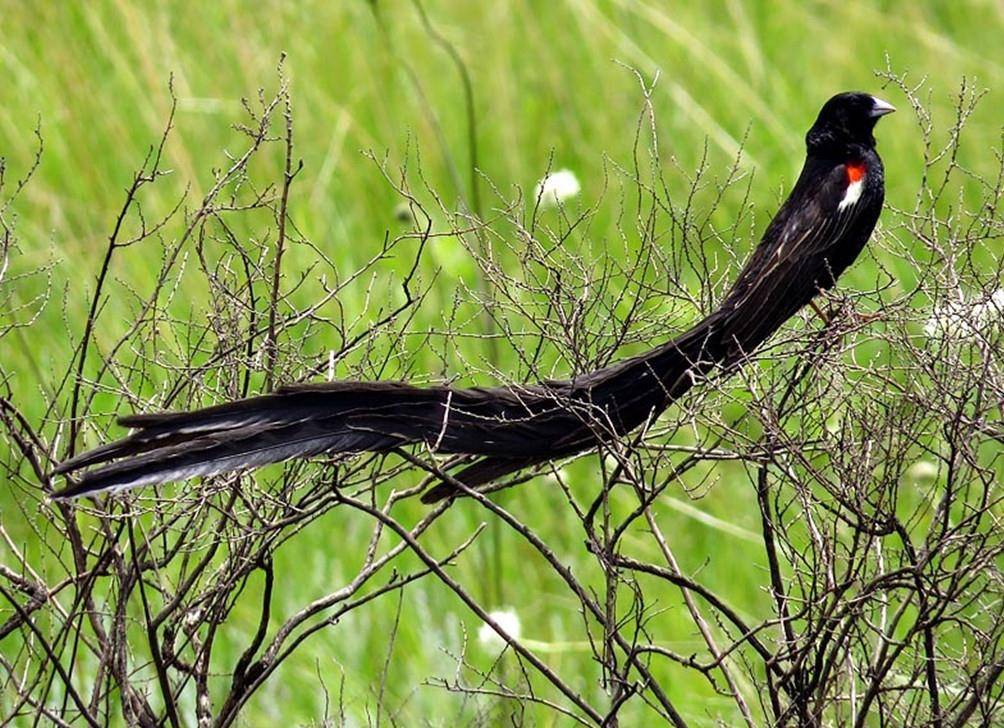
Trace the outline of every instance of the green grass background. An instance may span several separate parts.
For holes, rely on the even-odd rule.
[[[411,2],[297,2],[0,3],[0,152],[15,175],[27,167],[34,152],[33,128],[39,119],[46,147],[39,171],[17,206],[23,268],[54,264],[55,299],[28,341],[7,338],[0,356],[21,392],[31,392],[34,378],[62,371],[79,337],[102,250],[132,173],[160,133],[169,109],[168,76],[173,73],[180,107],[166,159],[175,176],[149,204],[166,208],[178,188],[191,182],[194,199],[211,184],[211,169],[222,162],[219,150],[240,146],[230,124],[241,119],[240,98],[275,85],[277,59],[285,51],[294,100],[297,152],[306,165],[294,188],[290,211],[298,227],[348,271],[370,256],[391,229],[396,197],[360,150],[371,149],[401,160],[408,144],[422,149],[424,173],[445,198],[458,195],[433,119],[465,181],[466,123],[460,80],[448,57],[427,35]],[[801,167],[804,132],[829,94],[852,88],[881,92],[874,71],[885,67],[927,78],[936,121],[947,123],[962,76],[991,90],[966,133],[967,164],[985,172],[995,166],[988,150],[999,141],[1004,85],[1004,6],[997,2],[653,2],[455,2],[428,2],[428,17],[465,58],[474,84],[480,166],[501,188],[531,188],[549,162],[577,171],[590,201],[601,189],[604,155],[628,164],[641,100],[636,80],[615,59],[661,79],[653,96],[663,149],[688,169],[697,163],[706,139],[712,164],[723,170],[746,135],[747,165],[756,174],[752,200],[763,224]],[[355,722],[376,720],[375,694],[397,605],[391,597],[313,638],[255,698],[247,714],[247,725],[312,723],[324,714],[323,680],[334,695],[344,675],[346,705]],[[479,625],[447,592],[429,582],[408,589],[385,700],[401,725],[465,723],[499,719],[486,700],[477,705],[421,684],[427,677],[452,675],[455,664],[443,650],[457,651]],[[581,640],[576,606],[519,540],[504,535],[497,561],[475,552],[461,561],[456,574],[492,607],[510,605],[521,615],[525,637],[554,644],[545,656],[557,671],[599,703],[600,692]],[[724,467],[715,488],[693,506],[729,525],[719,528],[660,504],[662,522],[687,569],[704,568],[703,577],[752,618],[763,615],[759,551],[748,540],[759,532],[746,474]],[[282,583],[274,613],[278,618],[342,583],[352,572],[342,554],[357,553],[369,525],[336,513],[308,529],[280,551],[276,568]],[[908,111],[884,120],[878,132],[891,205],[912,207],[920,166],[921,141]],[[551,537],[563,559],[590,575],[580,533],[544,486],[532,484],[501,496],[503,502]],[[667,690],[693,725],[732,724],[731,706],[688,672],[666,667]],[[483,516],[467,504],[458,504],[428,538],[433,552],[465,537]],[[441,298],[430,299],[428,317],[472,267],[454,249],[432,257],[440,273]],[[671,609],[658,623],[668,645],[684,653],[698,647],[693,629]],[[155,271],[148,260],[126,254],[112,272],[142,289]],[[256,600],[248,598],[226,628],[235,658],[255,616]],[[17,525],[10,490],[0,487],[0,515],[30,551],[33,534]],[[126,324],[128,309],[112,300],[101,316],[108,341]],[[593,227],[596,239],[612,232],[616,207],[610,203]],[[864,259],[846,279],[849,287],[873,278],[874,261]],[[401,65],[404,58],[418,76],[426,99],[420,99]],[[907,283],[913,273],[901,260],[882,261]],[[529,720],[551,725],[549,714],[532,711]],[[23,396],[27,416],[41,416]],[[893,92],[884,97],[902,107],[905,101]]]

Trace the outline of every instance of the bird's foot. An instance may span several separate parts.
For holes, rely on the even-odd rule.
[[[813,299],[808,303],[822,323],[824,328],[834,328],[838,323],[842,325],[841,328],[852,329],[861,328],[881,318],[881,312],[864,313],[857,310],[852,301],[848,300],[839,300],[831,303],[830,307],[824,311]]]

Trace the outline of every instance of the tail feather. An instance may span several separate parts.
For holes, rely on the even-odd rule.
[[[418,387],[398,382],[341,382],[287,387],[265,395],[192,411],[123,416],[120,423],[137,430],[127,437],[74,457],[55,468],[58,475],[84,470],[53,497],[65,498],[257,467],[290,459],[328,453],[378,452],[409,444],[423,444],[437,452],[486,456],[458,473],[459,480],[474,487],[532,465],[593,447],[597,442],[628,432],[662,410],[691,386],[695,373],[704,373],[719,359],[719,317],[714,314],[680,338],[645,354],[568,381],[553,381],[521,388],[482,388]],[[430,490],[423,499],[429,502],[453,495],[453,488],[442,486]]]
[[[389,449],[399,443],[395,437],[353,432],[324,432],[315,427],[296,424],[263,429],[255,427],[221,438],[217,436],[203,437],[133,455],[85,472],[71,485],[54,495],[60,498],[75,497],[103,491],[115,490],[240,470],[248,470],[298,457],[308,457],[332,451],[339,452],[378,451]]]

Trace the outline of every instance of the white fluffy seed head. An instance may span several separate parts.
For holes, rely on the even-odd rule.
[[[926,460],[922,460],[916,462],[907,469],[906,474],[912,481],[928,481],[933,480],[937,477],[939,472],[938,467],[935,463]]]
[[[934,338],[969,338],[977,335],[987,328],[1004,319],[1004,289],[998,289],[990,297],[983,301],[961,301],[938,308],[933,311],[924,326],[924,331],[927,336]]]
[[[521,625],[517,613],[510,608],[499,610],[491,611],[488,616],[505,631],[512,638],[519,639],[521,631]],[[490,624],[483,623],[478,631],[478,642],[488,648],[501,648],[507,644]]]
[[[548,175],[539,182],[535,188],[533,202],[539,201],[540,207],[544,208],[557,206],[558,204],[579,194],[581,187],[580,183],[575,173],[567,169],[561,169]]]

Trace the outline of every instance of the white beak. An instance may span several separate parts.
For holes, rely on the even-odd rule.
[[[896,111],[895,107],[883,100],[876,97],[872,97],[873,101],[873,107],[870,115],[873,117],[880,117]]]

